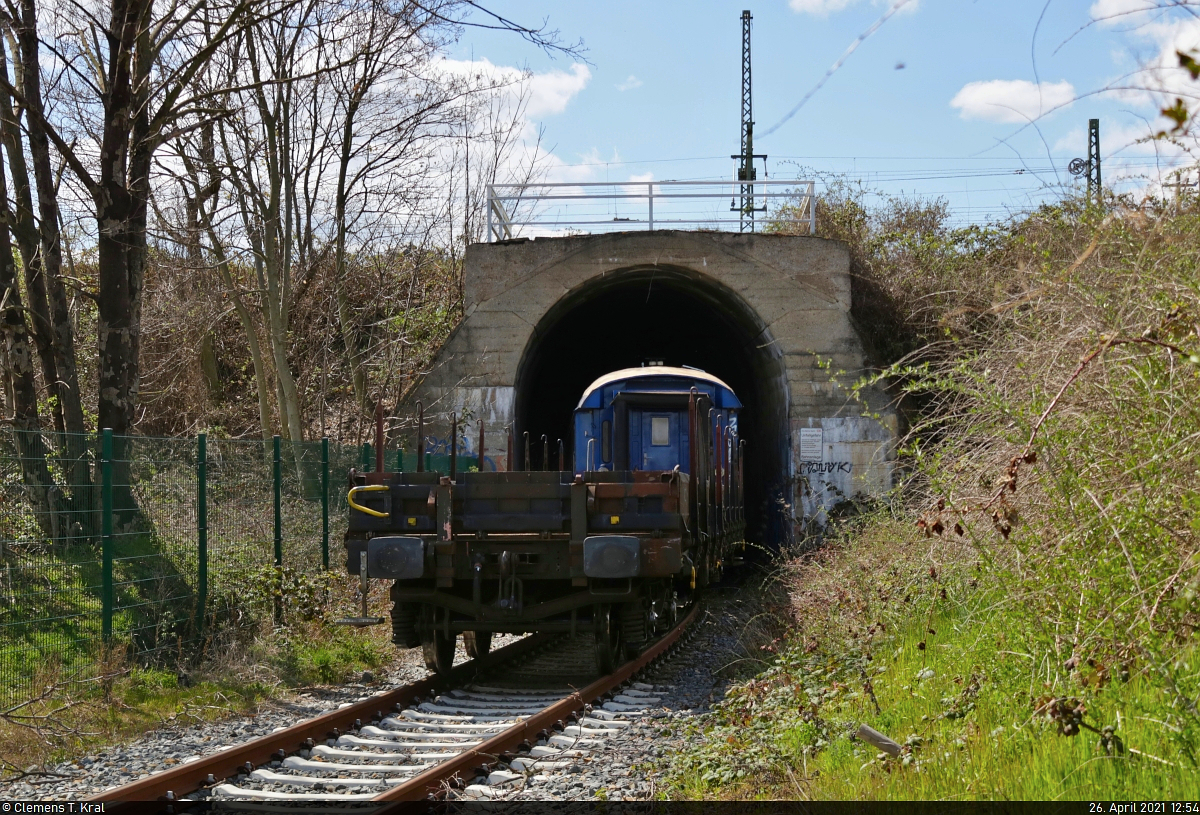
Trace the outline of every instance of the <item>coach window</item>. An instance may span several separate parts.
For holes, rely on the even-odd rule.
[[[669,417],[665,416],[656,416],[651,418],[651,446],[669,446],[670,442],[670,429]]]
[[[602,425],[601,454],[603,461],[608,462],[612,461],[611,421],[604,421]]]

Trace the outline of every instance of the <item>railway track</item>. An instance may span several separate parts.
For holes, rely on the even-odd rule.
[[[197,802],[248,801],[262,804],[296,802],[378,803],[422,801],[432,798],[497,799],[530,776],[565,768],[577,759],[603,749],[604,742],[658,700],[653,686],[630,682],[633,676],[676,646],[700,611],[697,603],[679,624],[637,657],[600,679],[586,675],[594,646],[591,637],[532,636],[483,657],[455,667],[448,677],[433,676],[327,713],[269,735],[95,796],[92,800],[112,805],[158,801],[179,810]]]

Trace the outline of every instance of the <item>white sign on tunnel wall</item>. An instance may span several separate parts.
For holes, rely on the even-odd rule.
[[[800,462],[819,462],[823,460],[823,431],[819,428],[801,428],[800,433]]]

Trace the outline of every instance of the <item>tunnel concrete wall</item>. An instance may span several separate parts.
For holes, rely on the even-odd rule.
[[[546,322],[568,302],[577,302],[632,275],[653,285],[656,274],[670,275],[674,286],[692,287],[740,316],[747,353],[768,356],[764,386],[773,396],[760,407],[772,415],[762,418],[772,445],[773,497],[795,521],[817,518],[840,500],[861,494],[878,495],[891,488],[897,419],[881,393],[869,392],[865,404],[851,400],[845,389],[864,369],[863,346],[850,321],[851,292],[848,248],[840,242],[812,237],[706,232],[658,231],[513,241],[469,246],[465,260],[465,318],[436,356],[429,371],[408,396],[407,404],[422,400],[428,417],[457,412],[487,422],[485,469],[508,469],[506,427],[516,422],[519,399],[537,396],[517,393],[523,365],[547,330]],[[579,354],[587,354],[610,331],[638,331],[615,314],[609,325],[578,325]],[[476,455],[477,430],[460,432],[460,450]]]

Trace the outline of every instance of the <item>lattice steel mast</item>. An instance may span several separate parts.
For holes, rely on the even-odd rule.
[[[1078,177],[1086,175],[1087,187],[1087,199],[1090,205],[1103,206],[1103,192],[1101,166],[1099,119],[1094,118],[1089,120],[1088,137],[1088,155],[1086,160],[1079,158],[1072,159],[1068,166],[1069,172],[1074,176]]]
[[[1103,201],[1103,193],[1101,169],[1099,119],[1089,119],[1088,143],[1087,178],[1087,189],[1089,200],[1094,200],[1097,205],[1101,205]]]
[[[757,158],[766,159],[766,155],[754,155],[753,150],[752,77],[751,66],[751,12],[745,9],[742,13],[742,86],[741,109],[741,138],[739,154],[730,157],[740,161],[737,172],[740,185],[740,203],[730,208],[740,212],[740,231],[754,231],[754,211],[766,211],[765,205],[756,209],[754,205],[754,186],[752,182],[756,179],[756,171],[752,161]]]

